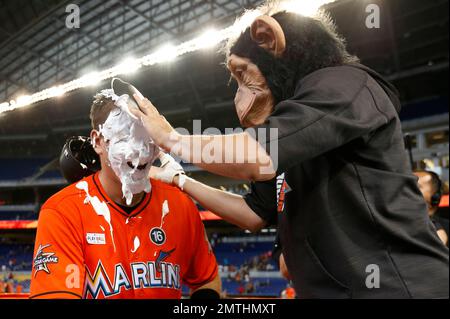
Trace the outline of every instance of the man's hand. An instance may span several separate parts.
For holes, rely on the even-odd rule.
[[[235,134],[217,135],[182,135],[175,131],[174,129],[157,110],[148,99],[133,95],[142,111],[134,108],[130,109],[131,113],[141,120],[154,143],[167,152],[175,155],[212,173],[237,179],[260,181],[270,180],[275,176],[276,168],[271,158],[265,149],[248,132],[244,132]],[[211,149],[215,155],[204,157],[205,154],[211,154]],[[226,154],[226,162],[222,158],[222,154]]]
[[[180,164],[176,162],[174,158],[168,154],[161,152],[159,158],[161,162],[161,167],[152,167],[150,171],[150,177],[164,182],[168,184],[172,184],[177,186],[182,190],[186,179],[185,172]]]
[[[142,98],[135,94],[133,96],[142,111],[135,108],[130,108],[131,113],[141,120],[148,133],[155,144],[167,151],[178,141],[178,134],[175,130],[161,114],[158,111],[150,101],[146,98],[142,99]]]

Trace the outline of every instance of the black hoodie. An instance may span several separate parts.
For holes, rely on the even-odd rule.
[[[263,144],[277,165],[277,179],[267,182],[252,183],[252,192],[245,197],[246,202],[260,217],[269,222],[277,221],[284,257],[298,294],[302,298],[449,298],[448,250],[439,239],[435,229],[427,214],[426,206],[411,170],[405,150],[399,117],[400,105],[395,88],[375,72],[359,63],[320,69],[299,80],[292,97],[277,104],[272,114],[260,128],[277,128],[278,137],[267,135]],[[277,143],[277,150],[270,145],[271,141]]]

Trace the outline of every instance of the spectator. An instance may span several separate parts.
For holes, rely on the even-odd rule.
[[[11,280],[7,280],[9,281],[5,281],[4,288],[4,292],[7,293],[12,293],[14,292],[13,288],[13,284]]]
[[[19,282],[16,286],[16,293],[20,294],[21,293],[23,292],[23,287]]]
[[[444,244],[448,246],[448,236],[445,230],[441,224],[435,219],[435,214],[439,207],[439,205],[443,191],[443,187],[442,182],[437,174],[433,172],[424,170],[422,171],[417,171],[414,173],[418,178],[418,183],[420,191],[421,191],[427,205],[428,214],[431,220],[435,226],[439,237]]]
[[[291,285],[288,285],[285,290],[282,291],[281,296],[282,299],[295,299],[296,297],[296,293],[294,289]]]
[[[252,282],[251,281],[247,283],[245,287],[245,293],[248,294],[253,293],[255,292],[255,288]]]

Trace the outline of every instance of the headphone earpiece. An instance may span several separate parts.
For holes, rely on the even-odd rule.
[[[430,202],[431,206],[435,207],[439,206],[441,200],[442,194],[440,189],[438,192],[437,192],[433,195],[432,196]]]
[[[440,203],[442,196],[442,182],[437,174],[433,173],[431,175],[435,178],[438,186],[438,189],[435,194],[432,195],[430,202],[431,206],[436,207],[438,207]]]

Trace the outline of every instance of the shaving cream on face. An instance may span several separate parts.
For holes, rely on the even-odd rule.
[[[100,132],[107,143],[107,149],[109,164],[122,183],[122,192],[127,204],[130,205],[134,194],[140,193],[143,191],[150,192],[151,186],[148,175],[152,164],[158,155],[158,147],[151,140],[141,121],[135,118],[129,113],[128,104],[130,97],[127,95],[118,96],[109,90],[103,90],[101,94],[112,99],[117,107],[111,111],[107,119],[104,124],[100,126]]]

